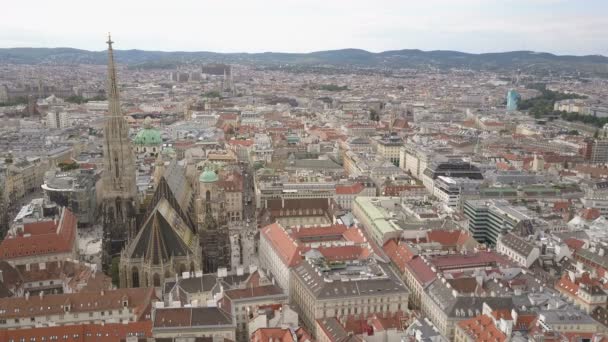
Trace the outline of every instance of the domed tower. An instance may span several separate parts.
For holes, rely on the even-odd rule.
[[[162,139],[160,131],[152,126],[152,121],[150,117],[146,117],[144,120],[144,128],[140,130],[137,134],[134,139],[134,143],[136,147],[137,154],[143,154],[146,156],[154,157],[158,155],[162,147]]]
[[[225,198],[223,191],[218,186],[219,177],[216,172],[207,167],[201,174],[199,178],[198,222],[198,231],[200,238],[201,247],[203,259],[203,268],[204,272],[216,272],[219,267],[223,267],[230,268],[231,254],[230,246],[229,231],[224,214]]]
[[[199,220],[199,224],[201,224],[205,221],[206,211],[206,205],[210,204],[211,214],[216,221],[220,223],[226,222],[222,214],[224,208],[225,198],[224,194],[218,186],[219,177],[217,173],[209,168],[206,168],[201,174],[199,178],[199,201],[200,201],[198,213]]]

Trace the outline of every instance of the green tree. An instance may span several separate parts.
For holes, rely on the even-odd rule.
[[[203,97],[212,98],[220,98],[221,96],[221,94],[217,91],[208,91],[202,94]]]
[[[377,123],[380,119],[380,117],[377,111],[373,109],[370,109],[369,118],[372,121],[376,121]]]
[[[73,95],[68,97],[65,99],[66,102],[79,104],[86,103],[87,101],[86,99],[81,96],[77,95]]]

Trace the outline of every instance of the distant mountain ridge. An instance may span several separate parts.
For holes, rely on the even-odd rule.
[[[540,71],[560,71],[608,74],[608,57],[599,55],[576,56],[558,55],[528,51],[519,51],[476,54],[445,50],[425,51],[413,49],[395,50],[375,53],[359,49],[343,49],[306,53],[287,53],[275,52],[253,53],[219,53],[203,51],[197,52],[174,52],[131,50],[114,50],[117,62],[133,66],[142,65],[218,62],[269,65],[292,65],[371,68],[411,68],[415,69],[434,68],[444,69],[451,68],[464,68],[476,70],[486,69],[490,70],[513,69]],[[106,64],[107,55],[105,51],[90,51],[71,48],[0,48],[0,63],[33,64]]]

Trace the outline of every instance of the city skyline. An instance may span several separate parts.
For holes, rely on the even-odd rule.
[[[608,55],[608,39],[604,34],[604,17],[608,10],[608,4],[595,0],[582,3],[564,0],[513,1],[509,2],[470,0],[457,1],[433,0],[422,3],[407,1],[399,3],[387,0],[372,4],[366,1],[350,1],[347,7],[341,2],[301,1],[268,1],[252,3],[243,1],[209,2],[182,1],[169,12],[160,2],[130,2],[125,4],[110,0],[105,7],[96,9],[95,16],[78,10],[78,4],[70,0],[51,4],[35,0],[11,4],[11,10],[0,14],[0,48],[21,47],[69,47],[97,51],[101,49],[98,39],[109,31],[121,39],[115,48],[123,50],[131,49],[173,51],[255,52],[306,52],[352,48],[364,49],[373,52],[406,49],[437,50],[450,50],[475,53],[527,50],[565,55]],[[36,12],[29,13],[31,8],[38,8]],[[30,20],[22,22],[26,14]],[[55,13],[51,17],[44,13]]]

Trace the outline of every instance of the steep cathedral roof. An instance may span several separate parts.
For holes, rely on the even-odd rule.
[[[143,258],[155,265],[168,262],[171,256],[185,256],[192,253],[192,244],[194,241],[194,234],[169,203],[169,200],[163,198],[158,203],[152,213],[147,219],[132,244],[128,256],[131,258]]]
[[[173,256],[177,257],[192,254],[196,243],[195,227],[188,213],[188,207],[191,202],[192,190],[186,181],[183,169],[173,162],[167,169],[164,176],[160,180],[153,198],[148,208],[144,222],[135,238],[129,243],[126,256],[130,258],[144,258],[145,262],[149,262],[155,265],[167,262]]]

